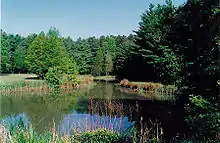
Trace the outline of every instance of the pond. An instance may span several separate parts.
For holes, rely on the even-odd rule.
[[[164,100],[158,100],[158,98],[149,98],[133,93],[125,92],[115,85],[111,83],[97,83],[92,86],[88,86],[71,91],[67,91],[46,93],[26,94],[22,93],[18,94],[1,96],[1,120],[4,121],[12,122],[13,118],[17,118],[19,116],[26,119],[24,121],[33,126],[35,131],[40,133],[49,130],[53,125],[61,133],[70,133],[74,130],[81,132],[88,130],[92,130],[103,127],[119,132],[123,132],[134,124],[140,120],[140,116],[144,120],[152,119],[150,120],[159,119],[164,127],[171,125],[176,127],[179,124],[181,111],[168,101]]]

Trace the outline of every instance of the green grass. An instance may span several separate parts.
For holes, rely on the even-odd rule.
[[[27,81],[25,82],[41,82],[44,80],[38,80],[36,75],[34,74],[2,74],[4,75],[0,75],[0,84],[11,84],[16,83],[23,82]],[[27,79],[28,78],[30,79]]]
[[[107,76],[98,76],[94,77],[94,79],[101,80],[115,80],[115,76],[109,76],[111,75]]]
[[[134,84],[141,84],[139,85],[151,83],[152,82],[146,82],[134,81],[128,81]]]
[[[54,124],[50,131],[49,131],[42,133],[36,133],[32,127],[33,126],[24,126],[21,121],[17,125],[10,128],[4,126],[0,126],[0,128],[2,132],[0,132],[0,142],[17,143],[45,143],[49,142],[58,143],[106,143],[136,143],[140,142],[138,138],[132,138],[135,136],[140,136],[137,134],[135,134],[136,130],[135,129],[124,134],[122,134],[104,128],[100,128],[95,130],[87,131],[80,133],[74,130],[72,134],[65,134],[67,133],[61,134],[55,130],[57,129],[56,128]],[[145,142],[152,143],[156,143],[158,142],[154,140],[156,139],[146,139],[149,140]]]
[[[46,83],[44,80],[41,80],[37,79],[37,76],[33,74],[2,74],[4,75],[0,75],[0,90],[1,94],[5,94],[9,92],[22,91],[20,90],[25,91],[23,88],[32,88],[39,87],[47,84]]]
[[[1,75],[0,76],[0,92],[5,94],[13,92],[18,92],[23,91],[27,92],[31,91],[35,92],[36,91],[40,91],[40,87],[42,89],[41,92],[44,88],[45,90],[49,89],[47,88],[48,86],[51,90],[53,88],[49,86],[45,80],[39,80],[35,74],[3,74]],[[92,84],[93,77],[90,75],[77,75],[77,80],[81,83],[79,84],[85,85],[83,84],[88,84],[88,80],[90,84],[91,82]]]
[[[90,75],[77,75],[76,78],[78,81],[82,81],[86,80],[92,76]]]

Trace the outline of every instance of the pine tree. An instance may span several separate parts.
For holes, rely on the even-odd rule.
[[[3,73],[8,73],[10,70],[10,54],[9,41],[6,33],[1,30],[1,65],[0,69],[1,67],[0,72]]]
[[[142,14],[141,18],[141,22],[139,24],[139,30],[134,32],[137,34],[135,42],[136,46],[135,47],[132,51],[134,56],[140,58],[140,64],[142,60],[145,65],[141,65],[144,66],[149,65],[153,68],[155,73],[157,73],[157,78],[164,82],[174,83],[178,77],[179,74],[181,69],[180,62],[181,64],[181,58],[177,56],[170,46],[169,42],[167,42],[167,36],[170,31],[170,29],[175,12],[175,9],[171,1],[166,1],[166,5],[159,5],[155,6],[151,4],[148,11],[147,12]]]
[[[29,48],[28,49],[27,53],[26,62],[29,71],[36,74],[41,78],[43,78],[45,75],[48,69],[45,62],[45,55],[44,55],[46,51],[44,50],[46,41],[46,36],[42,31],[35,39],[31,44]]]
[[[27,69],[27,67],[24,61],[25,61],[26,55],[27,50],[23,47],[19,47],[15,50],[14,55],[14,67],[15,71],[20,72],[18,73],[23,72],[25,72]]]
[[[175,19],[171,31],[169,35],[169,39],[177,54],[183,57],[184,68],[182,71],[183,79],[179,87],[185,86],[197,90],[196,92],[202,95],[204,94],[204,89],[213,90],[217,91],[216,86],[217,81],[218,77],[218,73],[220,68],[218,61],[218,54],[220,50],[218,43],[220,30],[220,15],[219,11],[220,7],[220,2],[217,0],[212,0],[208,1],[204,0],[197,0],[193,1],[189,0],[185,5],[179,8],[175,15]],[[207,96],[214,95],[215,92],[212,93],[206,92]]]
[[[94,66],[94,74],[100,76],[103,72],[104,58],[103,53],[101,48],[99,46],[99,48],[96,55]]]
[[[64,48],[63,40],[60,38],[58,30],[51,28],[47,34],[46,36],[44,33],[40,33],[37,37],[32,43],[28,49],[27,55],[26,62],[30,71],[33,73],[37,74],[39,77],[44,78],[46,73],[48,72],[49,68],[53,68],[58,70],[62,73],[67,73],[69,67],[73,65],[70,64],[75,61],[71,60],[67,52],[65,46]]]
[[[113,67],[112,54],[111,56],[110,52],[107,52],[106,56],[105,54],[105,70],[106,76],[110,74],[108,73],[111,73],[113,71]]]

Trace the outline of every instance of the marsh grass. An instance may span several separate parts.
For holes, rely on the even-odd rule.
[[[18,95],[27,94],[34,94],[47,93],[56,90],[62,90],[69,93],[74,89],[80,88],[85,86],[89,85],[89,86],[93,84],[93,77],[90,75],[81,76],[77,76],[78,84],[76,84],[74,85],[68,82],[62,85],[60,85],[60,88],[56,89],[52,86],[47,83],[46,81],[42,80],[30,80],[26,78],[31,78],[35,77],[34,75],[24,74],[10,74],[8,75],[1,75],[0,90],[1,95],[8,95],[16,93]]]
[[[4,84],[0,84],[0,91],[1,95],[11,94],[14,93],[33,93],[42,92],[44,91],[49,92],[53,90],[52,88],[48,86],[46,82],[32,82],[22,81],[24,82],[12,83]]]
[[[99,80],[115,80],[116,79],[115,76],[108,75],[110,76],[98,76],[94,77],[94,79]]]
[[[130,82],[127,80],[121,80],[120,84],[118,85],[121,87],[127,88],[128,89],[132,91],[140,93],[148,97],[153,96],[161,96],[164,100],[165,98],[163,97],[167,96],[170,96],[175,95],[176,91],[177,91],[177,87],[174,85],[164,85],[160,83],[144,82]]]

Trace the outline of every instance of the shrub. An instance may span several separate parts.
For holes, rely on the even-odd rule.
[[[78,73],[76,64],[71,58],[67,57],[65,57],[65,64],[61,66],[57,66],[49,68],[48,72],[46,74],[45,78],[47,82],[48,82],[50,86],[52,86],[56,88],[60,87],[60,85],[67,84],[67,83],[72,85],[70,86],[73,86],[78,83],[76,77],[76,76]]]
[[[191,129],[191,135],[192,139],[199,140],[206,140],[206,142],[215,142],[216,139],[217,141],[217,136],[220,132],[220,113],[219,109],[218,104],[211,103],[211,101],[205,100],[202,96],[198,96],[190,95],[190,105],[189,103],[186,107],[187,110],[189,115],[186,119],[187,123],[190,125]]]
[[[119,134],[115,133],[112,131],[104,129],[100,129],[92,132],[86,132],[82,133],[82,135],[80,137],[80,142],[87,143],[92,143],[101,142],[108,143],[117,142],[117,141],[119,138],[120,137]]]
[[[48,72],[47,72],[45,77],[46,81],[50,84],[48,85],[58,88],[62,83],[63,77],[61,69],[60,71],[58,67],[51,67],[53,68],[49,68]]]

